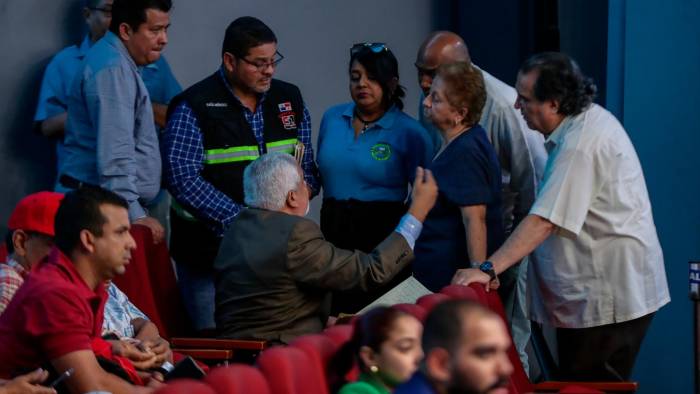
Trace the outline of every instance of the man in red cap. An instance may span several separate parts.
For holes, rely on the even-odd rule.
[[[0,315],[4,311],[18,289],[23,283],[26,276],[33,265],[46,256],[53,245],[54,229],[54,217],[64,194],[52,192],[39,192],[25,197],[18,203],[11,215],[8,224],[9,230],[6,239],[6,245],[8,253],[8,257],[4,263],[0,263]]]

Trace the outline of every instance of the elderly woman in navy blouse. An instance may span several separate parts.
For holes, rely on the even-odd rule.
[[[478,124],[486,98],[483,76],[479,70],[465,62],[441,65],[432,84],[430,93],[424,100],[425,114],[441,133],[443,144],[429,166],[439,186],[438,200],[426,219],[421,235],[415,245],[414,276],[430,290],[437,291],[450,283],[457,269],[470,267],[472,263],[483,262],[504,242],[504,232],[501,213],[500,187],[501,177],[497,156],[482,127]]]
[[[351,102],[334,106],[327,110],[322,119],[317,146],[317,160],[321,175],[324,198],[321,213],[321,228],[326,238],[338,247],[369,252],[393,230],[406,210],[405,202],[416,166],[426,166],[430,161],[433,148],[427,133],[417,121],[402,111],[405,91],[399,84],[398,62],[388,47],[380,43],[355,44],[351,49],[349,67],[350,90]],[[352,291],[334,295],[332,311],[354,313],[410,274],[407,270],[391,283],[366,296]]]

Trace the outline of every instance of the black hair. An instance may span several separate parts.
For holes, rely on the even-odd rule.
[[[119,26],[123,23],[128,24],[134,31],[138,30],[139,26],[147,21],[147,9],[155,9],[164,12],[169,12],[172,6],[172,0],[114,0],[112,6],[111,19],[109,31],[119,36]]]
[[[394,327],[395,322],[402,317],[411,315],[398,309],[384,306],[379,306],[363,314],[355,320],[353,334],[350,340],[343,345],[336,353],[330,361],[328,372],[329,378],[328,380],[333,392],[337,392],[346,383],[345,376],[352,368],[355,362],[358,362],[360,368],[363,372],[367,372],[367,368],[360,359],[359,355],[360,349],[364,346],[369,346],[374,352],[379,352],[382,344],[387,340],[391,331]]]
[[[434,307],[425,319],[422,337],[422,346],[425,354],[435,348],[441,348],[449,350],[456,349],[460,346],[464,333],[463,328],[466,320],[481,316],[492,316],[497,317],[497,315],[482,305],[470,300],[450,300],[440,303]]]
[[[520,69],[519,74],[523,75],[534,71],[539,72],[532,92],[538,101],[555,100],[559,102],[559,108],[558,112],[566,116],[579,114],[591,104],[596,96],[597,88],[592,79],[584,75],[575,61],[566,54],[558,52],[547,52],[534,55],[525,61]]]
[[[237,58],[242,58],[246,56],[250,49],[268,43],[277,43],[277,39],[273,31],[267,25],[257,18],[249,16],[244,16],[236,19],[230,23],[226,30],[222,48],[222,56],[226,51],[232,54]]]
[[[128,209],[127,201],[115,193],[99,187],[92,186],[79,188],[66,194],[60,204],[55,217],[54,226],[55,235],[54,240],[56,247],[68,256],[78,245],[80,241],[80,234],[82,230],[87,230],[97,237],[102,236],[102,230],[106,220],[101,211],[100,206],[107,204]]]
[[[396,87],[392,90],[391,84],[395,78],[398,82],[399,74],[398,61],[394,55],[388,47],[378,52],[374,52],[370,46],[366,46],[351,54],[348,70],[352,69],[352,64],[356,61],[364,67],[368,75],[380,84],[383,94],[382,103],[385,110],[394,105],[399,109],[403,109],[403,103],[402,98],[405,97],[405,88],[397,83]]]

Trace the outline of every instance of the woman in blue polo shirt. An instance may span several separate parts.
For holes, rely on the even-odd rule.
[[[444,143],[429,166],[439,186],[439,195],[435,205],[424,222],[422,232],[415,245],[413,268],[414,276],[431,291],[437,291],[450,283],[457,269],[469,267],[473,263],[484,262],[504,241],[504,232],[501,213],[501,176],[497,156],[482,127],[478,124],[486,98],[483,76],[479,70],[466,63],[454,63],[440,67],[432,84],[430,93],[424,101],[425,113],[441,133]]]
[[[338,247],[369,252],[393,231],[406,209],[405,201],[417,166],[429,164],[433,150],[428,134],[420,124],[402,111],[405,91],[399,84],[398,65],[396,58],[385,44],[355,44],[351,49],[349,68],[351,102],[334,106],[327,110],[322,119],[317,146],[317,158],[324,194],[321,216],[321,228],[326,238]],[[356,290],[334,295],[332,312],[354,313],[411,273],[409,268],[392,282],[369,296]]]

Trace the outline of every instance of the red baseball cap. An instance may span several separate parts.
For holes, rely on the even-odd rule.
[[[64,196],[60,193],[44,191],[28,195],[18,202],[8,221],[8,228],[12,230],[21,230],[37,232],[51,236],[55,236],[54,227],[54,219],[60,203]]]

